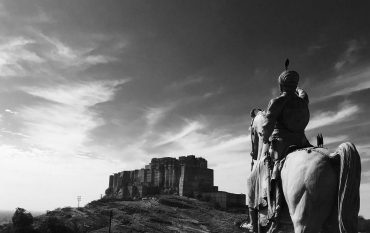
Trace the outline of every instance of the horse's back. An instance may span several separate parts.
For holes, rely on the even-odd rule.
[[[288,204],[289,210],[296,232],[318,232],[323,224],[329,217],[332,212],[335,205],[338,183],[337,173],[329,157],[321,153],[314,150],[310,151],[304,150],[300,150],[292,153],[287,156],[284,166],[281,172],[282,183],[283,187],[284,195]]]

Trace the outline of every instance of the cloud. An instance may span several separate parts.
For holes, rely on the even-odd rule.
[[[334,66],[335,70],[339,71],[340,70],[347,64],[352,64],[356,62],[358,58],[358,52],[363,48],[365,44],[363,41],[359,41],[354,39],[348,42],[348,46],[344,53],[342,55],[340,59],[336,62]]]
[[[311,103],[317,103],[315,102],[325,101],[330,98],[339,96],[343,96],[350,95],[353,93],[358,92],[364,90],[370,89],[370,68],[368,64],[358,67],[353,68],[350,70],[327,80],[321,85],[317,89],[317,93],[320,93],[312,98],[311,99]]]
[[[8,109],[3,110],[8,113],[13,115],[17,115],[18,113],[18,112]]]
[[[47,76],[56,77],[64,75],[60,70],[69,68],[69,73],[87,69],[92,66],[100,64],[105,64],[119,61],[114,56],[115,51],[110,51],[111,54],[98,54],[93,51],[97,48],[91,43],[91,41],[79,47],[76,46],[72,47],[61,41],[60,39],[46,35],[36,31],[34,31],[28,36],[15,36],[17,37],[0,36],[0,77],[25,77],[23,76],[37,77],[41,79]]]
[[[47,44],[52,47],[45,54],[45,56],[52,60],[60,63],[66,66],[75,67],[79,67],[80,69],[84,69],[88,67],[93,65],[109,63],[118,61],[118,59],[113,56],[109,55],[101,54],[92,54],[95,49],[92,42],[87,43],[80,47],[72,47],[61,41],[60,39],[50,36],[44,34],[39,32],[34,33]]]
[[[346,103],[337,112],[330,111],[322,112],[316,112],[312,118],[311,119],[306,129],[306,130],[310,130],[321,127],[339,123],[341,122],[350,120],[354,115],[360,111],[360,109],[357,105],[353,104]]]
[[[339,90],[334,92],[329,96],[336,96],[349,94],[358,91],[370,88],[370,67],[367,66],[367,67],[354,70],[346,74],[337,77],[334,81],[334,85],[338,88],[340,88]]]
[[[19,132],[15,132],[3,129],[1,129],[0,132],[3,133],[12,135],[17,136],[28,138],[29,138],[29,136]]]
[[[122,81],[100,81],[85,83],[78,83],[48,87],[24,87],[22,90],[34,96],[40,97],[50,102],[41,105],[29,106],[25,106],[19,109],[19,114],[23,121],[23,127],[22,132],[30,137],[26,141],[32,145],[37,145],[42,148],[47,148],[62,153],[73,155],[80,151],[89,151],[84,145],[89,139],[89,131],[102,124],[103,120],[94,112],[89,108],[96,104],[108,101],[113,98],[117,86],[127,82],[127,79]]]
[[[200,129],[204,128],[204,125],[197,121],[190,121],[186,120],[187,122],[187,124],[179,131],[181,132],[173,133],[169,133],[164,135],[161,141],[156,144],[155,146],[160,147],[158,146],[163,146],[170,143],[176,142],[181,139]]]
[[[117,61],[119,60],[113,57],[101,55],[89,55],[85,57],[85,62],[88,64],[94,65],[98,64],[102,64],[112,62]]]
[[[25,76],[26,72],[22,65],[19,63],[23,61],[31,63],[43,63],[45,60],[37,54],[29,50],[27,46],[36,42],[30,39],[27,39],[23,37],[16,37],[12,38],[2,37],[0,44],[0,76],[4,77],[15,76]]]
[[[195,85],[203,82],[205,78],[204,77],[204,76],[192,76],[185,78],[186,79],[180,81],[176,81],[169,85],[168,88],[169,89],[175,89],[175,90],[184,88],[188,86]]]
[[[39,97],[58,103],[73,106],[77,108],[81,106],[82,107],[91,106],[97,103],[104,102],[112,98],[116,87],[130,81],[130,79],[122,79],[124,80],[101,81],[82,82],[78,83],[66,84],[61,84],[57,86],[49,87],[21,87],[20,89],[32,95]]]
[[[149,127],[150,128],[154,126],[158,123],[163,119],[164,119],[167,113],[175,107],[175,104],[167,104],[166,106],[162,107],[150,107],[146,109],[145,114],[145,118]]]

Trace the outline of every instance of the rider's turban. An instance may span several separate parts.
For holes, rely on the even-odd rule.
[[[282,72],[279,77],[278,80],[279,80],[279,84],[283,86],[284,87],[286,91],[295,91],[298,85],[299,79],[299,74],[295,71],[287,70],[283,72]]]

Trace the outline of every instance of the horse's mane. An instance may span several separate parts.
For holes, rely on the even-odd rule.
[[[264,117],[266,116],[266,112],[263,110],[259,110],[257,113],[257,115],[262,115],[260,116]]]
[[[254,129],[258,131],[258,135],[259,134],[263,133],[261,132],[262,128],[262,124],[266,116],[266,112],[260,109],[253,109],[251,112],[252,121],[251,122],[250,128],[251,130],[255,127],[253,126],[257,127]],[[255,129],[258,128],[259,130]]]
[[[261,116],[265,117],[265,111],[261,110],[263,109],[258,108],[254,108],[251,112],[250,114],[252,118],[254,118],[259,115],[263,115]]]

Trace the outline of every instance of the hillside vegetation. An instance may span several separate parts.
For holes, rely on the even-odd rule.
[[[31,227],[17,229],[13,224],[7,224],[0,226],[0,233],[108,233],[110,214],[112,213],[111,233],[134,233],[138,232],[157,233],[183,232],[190,233],[205,233],[209,232],[220,233],[230,233],[247,232],[238,228],[242,221],[247,219],[246,209],[220,210],[214,204],[184,197],[166,195],[137,201],[123,201],[103,199],[91,202],[83,208],[77,208],[67,207],[49,211],[45,214],[33,218],[33,222]],[[370,221],[359,216],[359,232],[370,232]]]
[[[160,196],[160,197],[137,201],[131,201],[103,200],[94,201],[82,208],[74,208],[68,207],[49,211],[45,214],[34,218],[33,227],[35,232],[64,233],[107,233],[111,210],[113,215],[111,232],[115,233],[122,232],[149,232],[153,233],[186,232],[202,233],[211,232],[225,233],[236,232],[244,232],[235,226],[247,217],[244,210],[233,210],[225,211],[217,209],[213,204],[194,199],[176,196]],[[15,232],[10,223],[0,228],[1,233],[5,233]]]

